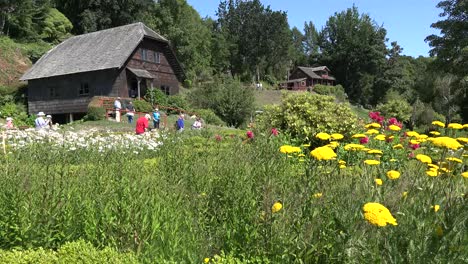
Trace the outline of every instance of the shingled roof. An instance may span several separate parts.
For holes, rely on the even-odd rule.
[[[314,68],[308,67],[298,67],[298,68],[311,78],[314,79],[322,79],[335,80],[335,78],[334,77],[329,75],[327,76],[321,76],[314,72],[320,71],[327,70],[327,72],[331,72],[330,71],[326,66],[321,66],[319,67],[312,67]]]
[[[142,23],[136,23],[104,30],[72,37],[61,43],[49,51],[38,60],[19,80],[28,80],[86,72],[117,68],[121,68],[139,44],[145,37],[158,41],[167,43],[166,52],[173,53],[169,56],[175,56],[169,46],[168,40],[149,28]],[[183,76],[183,72],[181,67],[175,58],[176,66],[175,71],[179,77]]]

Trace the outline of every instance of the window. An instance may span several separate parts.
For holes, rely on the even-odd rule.
[[[165,85],[162,85],[161,87],[161,91],[165,93],[166,95],[170,95],[170,87]]]
[[[140,48],[141,54],[141,60],[146,61],[147,59],[147,50],[142,48],[141,50]]]
[[[88,95],[89,93],[89,84],[85,82],[86,83],[81,83],[81,85],[79,91],[79,95]]]
[[[160,63],[160,53],[158,52],[154,52],[154,62],[158,64]]]
[[[49,87],[49,95],[52,99],[53,98],[59,97],[59,95],[57,87],[53,86],[54,87]]]

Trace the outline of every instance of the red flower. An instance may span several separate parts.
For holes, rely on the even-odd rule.
[[[420,145],[418,144],[410,144],[410,148],[414,150],[418,149],[419,147],[420,149]]]
[[[410,152],[408,156],[410,157],[408,158],[413,158],[414,157],[414,153],[412,152]]]
[[[272,128],[271,130],[271,134],[274,136],[278,136],[279,133],[277,129],[276,128]]]
[[[388,120],[388,125],[395,125],[401,128],[402,128],[402,124],[401,122],[397,122],[399,121],[395,118],[393,117]]]
[[[254,137],[254,133],[253,132],[249,130],[249,132],[248,130],[246,134],[248,139],[253,139]]]
[[[216,135],[215,136],[215,140],[219,142],[222,140],[222,136],[218,134]]]
[[[369,138],[367,137],[363,137],[365,138],[361,138],[359,142],[361,143],[359,144],[367,144],[369,140]]]

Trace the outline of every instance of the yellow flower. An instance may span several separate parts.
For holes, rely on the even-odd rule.
[[[451,123],[446,127],[453,129],[460,130],[458,129],[463,129],[463,125],[462,125],[458,123]]]
[[[283,205],[279,202],[275,202],[272,207],[271,209],[272,213],[276,213],[282,209]]]
[[[416,159],[422,162],[423,163],[428,163],[428,164],[432,163],[432,161],[431,157],[428,156],[423,154],[418,154],[417,156],[416,154]]]
[[[439,121],[434,121],[433,120],[432,125],[438,126],[444,128],[445,126],[445,124],[443,122]]]
[[[319,133],[314,137],[321,139],[322,140],[329,140],[331,136],[327,133],[321,132]]]
[[[366,130],[367,129],[372,128],[381,128],[381,125],[378,123],[373,123],[365,125]]]
[[[375,129],[371,129],[367,131],[364,133],[370,135],[375,134],[379,134],[379,131]]]
[[[399,131],[402,129],[398,126],[394,125],[390,125],[388,128],[393,131]]]
[[[406,191],[402,193],[402,197],[405,198],[407,197],[408,193],[407,191]]]
[[[310,155],[314,157],[315,159],[320,160],[328,160],[336,158],[337,155],[336,154],[330,147],[325,146],[323,147],[319,147],[310,152]]]
[[[433,131],[429,132],[429,133],[435,136],[439,136],[440,134],[441,133],[436,131]]]
[[[448,137],[439,137],[431,139],[432,144],[433,144],[438,147],[447,148],[451,149],[456,150],[462,147],[463,147],[459,142],[452,138]]]
[[[460,159],[453,157],[448,157],[445,159],[453,162],[461,163],[464,162]]]
[[[407,131],[406,134],[408,137],[415,137],[419,136],[419,133],[418,133],[414,131]]]
[[[394,149],[403,149],[404,148],[402,144],[396,144],[398,145],[394,145],[393,148]]]
[[[427,175],[433,177],[437,177],[439,175],[439,171],[436,169],[432,169],[432,168],[426,171],[426,173]]]
[[[465,178],[468,178],[468,170],[467,172],[463,172],[461,175]]]
[[[410,144],[414,145],[422,143],[418,140],[412,139],[411,141],[410,139]]]
[[[331,133],[331,138],[334,140],[340,140],[344,138],[345,137],[341,134],[337,133],[333,133],[332,135]]]
[[[210,259],[211,258],[204,258],[204,263],[209,263]]]
[[[328,145],[325,145],[333,149],[337,148],[339,145],[339,143],[335,141],[331,141]]]
[[[305,157],[305,154],[302,153],[297,156],[299,157]]]
[[[456,139],[458,140],[458,141],[464,144],[468,144],[468,138],[462,137],[460,137]]]
[[[341,169],[345,169],[346,167],[346,165],[340,165],[339,168]]]
[[[351,137],[353,138],[364,138],[367,136],[364,134],[356,134]]]
[[[375,184],[379,186],[383,184],[383,181],[381,179],[377,178],[378,179],[374,179]]]
[[[387,172],[387,177],[390,179],[395,180],[393,179],[398,179],[400,177],[400,173],[398,171],[392,170]]]
[[[302,146],[306,148],[312,146],[309,144],[303,144]]]
[[[424,134],[419,134],[421,135],[417,136],[417,139],[423,141],[428,138],[428,136]]]
[[[320,198],[324,195],[321,193],[316,193],[312,195],[314,196],[312,197],[316,198]]]
[[[372,149],[366,152],[369,154],[376,154],[383,155],[383,152],[380,150],[376,149]]]
[[[385,226],[389,224],[396,226],[397,225],[397,221],[396,220],[392,215],[390,211],[384,206],[378,203],[366,203],[363,207],[364,215],[365,219],[370,223],[377,226],[381,227]]]
[[[427,164],[427,165],[430,169],[434,169],[438,170],[439,168],[440,167],[434,164]]]
[[[386,136],[382,134],[378,135],[373,138],[380,141],[385,141],[386,140]]]
[[[468,124],[464,124],[463,127],[464,128],[468,128]]]
[[[341,165],[345,165],[346,163],[347,162],[343,160],[339,160],[338,163]]]
[[[301,148],[297,147],[295,147],[288,145],[284,145],[280,147],[280,152],[285,154],[300,153],[302,152]]]
[[[360,150],[366,147],[362,146],[364,145],[356,144],[346,144],[348,145],[344,146],[344,149],[348,151],[349,150]]]
[[[376,165],[380,164],[380,161],[374,160],[365,160],[364,163],[368,165]]]
[[[440,205],[435,204],[437,205],[435,205],[430,207],[434,209],[434,212],[438,212],[440,209]]]
[[[396,162],[398,160],[393,158],[388,161],[392,162]]]

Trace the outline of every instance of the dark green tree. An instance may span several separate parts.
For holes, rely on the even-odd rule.
[[[356,6],[354,6],[329,18],[320,36],[320,48],[322,57],[321,61],[330,68],[337,79],[344,87],[349,97],[350,101],[366,105],[372,103],[373,96],[379,89],[376,85],[376,79],[381,73],[386,62],[387,49],[385,44],[386,40],[386,31],[382,26],[378,26],[367,14],[360,15]]]
[[[303,43],[305,52],[307,56],[307,60],[308,64],[312,66],[316,65],[319,59],[319,41],[320,35],[312,21],[304,24],[304,33],[305,31]]]

